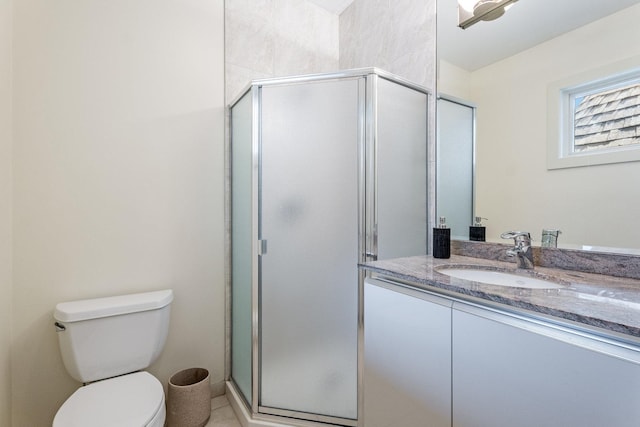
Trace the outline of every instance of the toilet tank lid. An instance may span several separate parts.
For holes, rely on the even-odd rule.
[[[112,316],[157,309],[164,307],[171,303],[173,299],[173,293],[171,289],[158,291],[125,295],[65,302],[57,304],[54,313],[54,318],[61,322],[75,322],[85,320]]]

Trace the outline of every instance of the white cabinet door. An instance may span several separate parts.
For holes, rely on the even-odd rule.
[[[364,291],[364,426],[369,427],[451,427],[451,302],[442,298],[406,289],[394,284],[391,288],[384,282],[367,278]]]
[[[564,330],[456,303],[453,312],[453,426],[458,427],[608,427],[640,427],[640,355],[637,349],[595,339]]]

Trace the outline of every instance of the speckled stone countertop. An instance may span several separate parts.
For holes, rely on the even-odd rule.
[[[429,256],[419,256],[377,261],[361,264],[361,268],[378,276],[399,280],[415,288],[427,290],[461,299],[493,306],[506,306],[512,311],[520,311],[524,310],[562,321],[576,322],[605,334],[610,333],[615,337],[629,338],[632,342],[640,344],[640,280],[552,268],[536,267],[532,274],[527,270],[516,270],[514,262],[510,263],[457,255],[452,255],[450,259],[436,259]],[[550,278],[566,287],[558,289],[531,289],[485,284],[452,277],[438,272],[439,267],[448,265],[472,266],[477,265],[511,273]]]

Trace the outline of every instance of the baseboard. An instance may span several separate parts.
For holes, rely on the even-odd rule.
[[[219,382],[210,384],[212,398],[220,396],[225,394],[226,392],[226,386],[225,381],[221,381]]]
[[[287,418],[285,423],[279,423],[275,421],[267,419],[259,419],[262,418],[283,418],[262,414],[258,415],[259,418],[252,417],[249,409],[246,405],[244,400],[232,382],[226,381],[226,393],[227,399],[242,427],[340,427],[333,424],[328,424]]]
[[[289,425],[276,423],[252,419],[251,415],[247,409],[241,396],[232,383],[228,381],[226,384],[226,390],[227,398],[242,427],[292,427]]]

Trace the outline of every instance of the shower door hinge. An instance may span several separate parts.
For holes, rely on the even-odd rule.
[[[378,257],[379,256],[375,253],[371,252],[365,252],[365,256],[367,260],[376,261],[377,261]]]
[[[259,256],[266,255],[267,251],[267,240],[258,240],[258,254]]]

